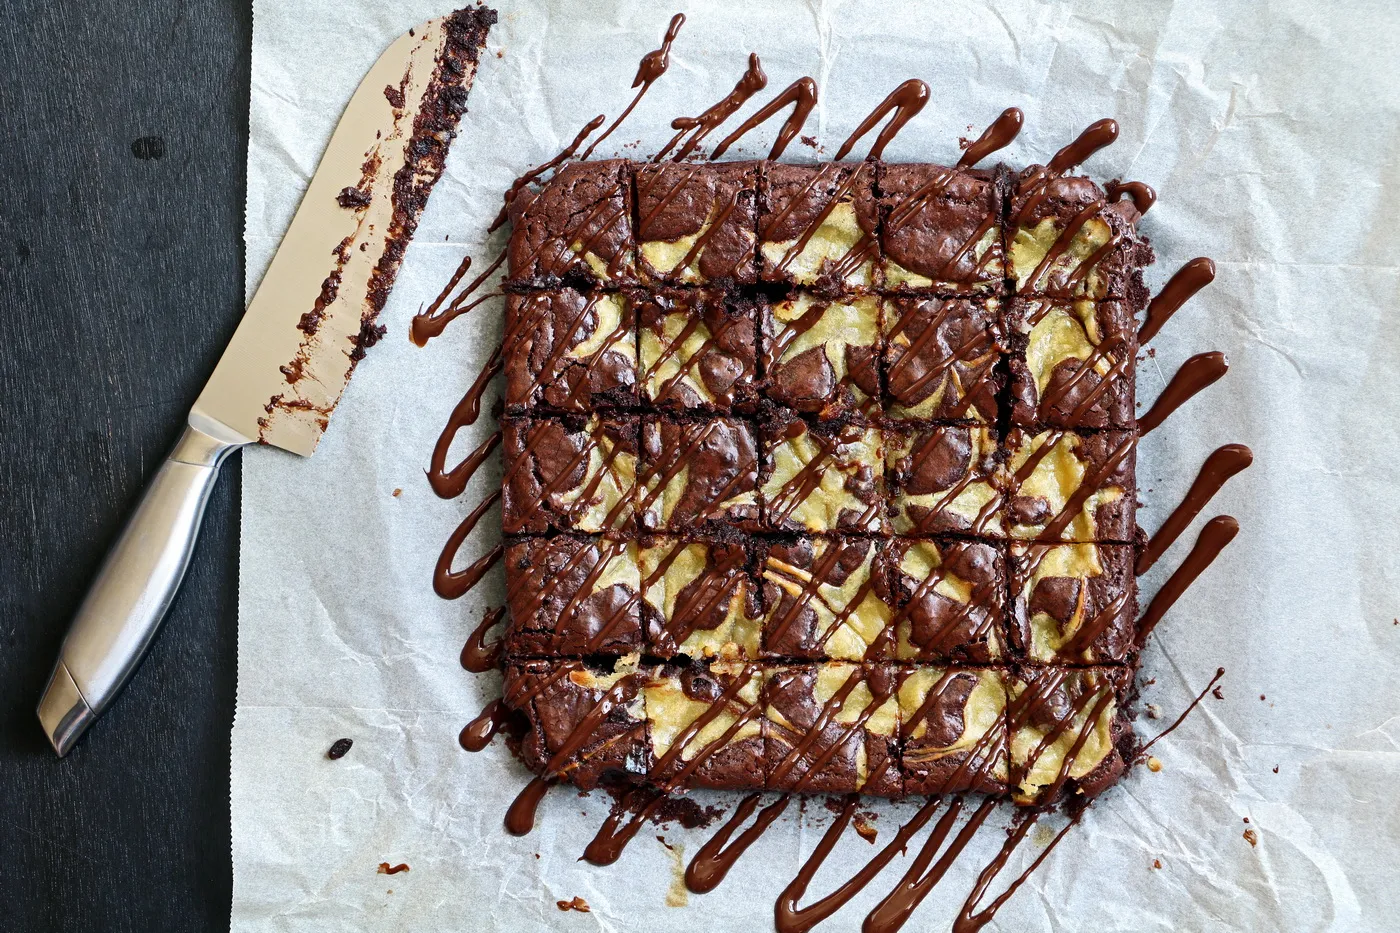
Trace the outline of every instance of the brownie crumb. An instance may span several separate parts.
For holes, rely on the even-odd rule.
[[[575,911],[583,913],[590,913],[591,909],[586,900],[578,896],[576,896],[570,900],[557,900],[556,905],[560,911]]]
[[[336,198],[337,202],[342,208],[358,210],[368,206],[372,200],[370,192],[351,186],[347,186],[340,191]]]
[[[351,748],[353,744],[353,740],[349,738],[341,738],[334,742],[327,752],[327,757],[332,760],[337,760],[345,756]]]
[[[399,109],[403,108],[406,102],[404,92],[402,88],[396,88],[391,85],[387,85],[384,89],[384,95],[386,99],[394,108]]]
[[[1247,829],[1242,833],[1243,837],[1252,847],[1256,847],[1258,842],[1258,837],[1256,832],[1252,829]]]

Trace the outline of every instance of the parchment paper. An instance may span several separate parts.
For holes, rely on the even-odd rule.
[[[1220,278],[1171,322],[1139,369],[1139,399],[1148,404],[1183,360],[1201,350],[1227,351],[1231,373],[1142,442],[1139,459],[1143,527],[1155,530],[1216,445],[1244,441],[1257,456],[1142,584],[1147,598],[1187,551],[1202,520],[1223,511],[1239,517],[1242,534],[1166,619],[1144,657],[1144,698],[1169,714],[1137,729],[1155,732],[1224,665],[1223,692],[1156,749],[1163,771],[1140,769],[1103,799],[990,927],[999,931],[1376,930],[1400,928],[1400,781],[1397,416],[1400,172],[1400,18],[1392,4],[1258,3],[844,3],[771,1],[714,6],[690,1],[670,71],[599,155],[655,151],[674,116],[697,113],[732,88],[750,50],[761,54],[772,93],[805,74],[821,83],[822,101],[808,128],[829,152],[900,79],[928,80],[934,99],[886,153],[893,160],[948,160],[1007,105],[1024,108],[1028,126],[1004,157],[1015,165],[1045,159],[1092,120],[1111,114],[1122,126],[1120,141],[1085,166],[1096,178],[1141,178],[1162,195],[1143,225],[1160,257],[1148,276],[1155,288],[1189,257],[1213,256]],[[238,702],[232,754],[234,930],[767,930],[773,901],[832,816],[818,804],[783,818],[715,894],[685,898],[675,873],[707,833],[648,830],[607,870],[576,861],[609,802],[559,789],[545,800],[535,834],[516,840],[501,830],[502,813],[527,776],[498,742],[480,755],[461,752],[455,735],[500,685],[459,668],[458,651],[485,609],[501,600],[499,580],[453,603],[432,594],[430,574],[442,542],[499,472],[485,469],[462,500],[438,501],[423,477],[435,437],[501,331],[499,304],[480,308],[422,350],[406,339],[409,318],[438,292],[465,251],[486,260],[500,244],[483,233],[513,177],[557,152],[589,117],[624,106],[638,58],[656,46],[675,5],[644,3],[503,3],[464,121],[383,318],[389,335],[359,368],[314,459],[258,448],[244,453]],[[246,234],[250,295],[289,220],[344,102],[381,49],[406,28],[451,8],[449,0],[256,0]],[[908,929],[944,929],[999,835],[989,831],[923,905]],[[850,832],[811,888],[823,895],[876,851]],[[852,929],[906,868],[911,852],[822,929]],[[881,843],[911,806],[877,805]],[[733,158],[765,154],[777,125],[749,137]],[[324,752],[340,736],[354,738],[352,752],[335,763]],[[491,430],[485,419],[458,440],[464,452]],[[555,903],[578,895],[592,911],[561,913]],[[377,875],[380,861],[410,864],[408,873]],[[794,144],[788,158],[816,158],[813,149]]]

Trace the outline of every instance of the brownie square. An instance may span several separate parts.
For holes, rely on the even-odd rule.
[[[507,251],[507,286],[514,288],[549,288],[567,284],[586,288],[600,286],[612,287],[637,284],[632,223],[631,165],[623,160],[568,162],[538,192],[521,191],[509,205],[513,229]]]
[[[886,455],[886,479],[890,492],[891,525],[896,534],[926,535],[951,532],[963,532],[997,538],[1004,534],[997,441],[991,429],[977,425],[941,425],[917,427],[911,425],[901,429],[887,429],[883,432]]]
[[[802,165],[763,162],[760,181],[759,224],[760,277],[763,281],[816,287],[831,292],[872,286],[879,253],[877,237],[878,207],[874,194],[874,171],[871,163]]]
[[[707,527],[734,526],[756,528],[759,516],[757,488],[759,468],[758,447],[751,426],[737,418],[676,419],[650,416],[643,418],[641,440],[643,459],[642,491],[639,512],[645,530],[689,532]]]
[[[1135,434],[1119,431],[1080,433],[1057,430],[1035,433],[1017,427],[1007,435],[1007,531],[1012,538],[1068,542],[1113,541],[1132,544],[1135,525]]]
[[[651,781],[669,788],[699,786],[726,789],[760,789],[765,785],[766,759],[765,737],[767,726],[763,713],[761,672],[756,664],[693,661],[688,664],[668,664],[653,673],[643,690],[653,768]]]
[[[863,793],[880,796],[894,796],[902,793],[898,742],[899,708],[894,670],[888,665],[833,662],[769,668],[766,683],[768,786],[773,789],[809,793]]]
[[[1010,734],[1011,786],[1014,800],[1022,804],[1047,804],[1071,794],[1093,797],[1115,782],[1125,769],[1126,758],[1131,756],[1132,729],[1123,711],[1132,679],[1131,668],[1054,668],[1021,668],[1010,676],[1007,720]]]
[[[701,284],[717,282],[754,283],[757,278],[755,255],[757,208],[758,163],[752,162],[706,164],[688,163],[645,164],[637,169],[635,176],[638,265],[642,280],[649,284]]]
[[[506,378],[505,404],[510,412],[536,407],[584,413],[602,407],[636,404],[637,362],[634,308],[621,294],[558,289],[507,296],[504,359]]]
[[[732,297],[720,289],[661,289],[649,294],[637,293],[643,399],[648,403],[665,409],[718,411],[751,410],[756,402],[756,335],[759,312],[756,300]]]
[[[897,418],[953,420],[967,419],[994,423],[998,417],[997,396],[1004,382],[997,366],[1002,354],[1001,300],[994,297],[975,299],[905,296],[884,300],[884,362],[890,415]]]
[[[1010,637],[1019,655],[1035,662],[1073,665],[1126,661],[1134,650],[1137,610],[1133,548],[1126,545],[1086,543],[1057,545],[1014,543],[1010,551],[1012,607]]]
[[[798,411],[827,418],[858,412],[865,415],[879,396],[880,301],[874,295],[850,296],[828,300],[800,290],[786,298],[773,302],[765,312],[763,330],[765,393],[768,398]]]
[[[750,548],[741,541],[664,537],[645,537],[639,554],[643,620],[648,654],[668,659],[682,653],[692,658],[750,659],[759,656],[760,613],[758,587],[752,571]]]
[[[1087,300],[1067,301],[1044,298],[1016,298],[1010,302],[1006,328],[1016,342],[1009,357],[1011,420],[1017,425],[1074,428],[1133,428],[1135,424],[1134,398],[1137,344],[1135,316],[1126,302],[1114,300],[1095,302]]]
[[[769,541],[764,548],[762,570],[764,599],[763,650],[765,656],[859,661],[891,657],[893,605],[883,544],[872,539],[843,537],[817,538],[802,536],[793,541]]]
[[[898,693],[902,740],[901,767],[905,794],[933,796],[970,791],[1001,794],[1007,791],[1008,771],[1008,751],[1006,713],[1007,697],[1004,671],[993,669],[921,667],[909,671],[902,679]]]
[[[623,654],[642,651],[643,641],[639,607],[640,579],[636,544],[628,541],[569,535],[515,540],[506,549],[505,562],[509,615],[504,647],[508,655],[580,656],[601,653]]]
[[[882,165],[879,183],[881,223],[882,284],[889,290],[930,292],[944,295],[993,294],[1003,291],[1005,268],[1001,221],[1007,179],[1003,170],[952,168],[930,164],[886,164]]]
[[[984,664],[1007,657],[1007,636],[1005,625],[1006,562],[999,547],[983,542],[903,538],[890,542],[889,557],[898,606],[895,618],[895,657],[902,660]]]
[[[595,415],[587,417],[506,417],[502,419],[504,473],[502,512],[503,529],[507,534],[540,533],[550,530],[591,532],[620,531],[632,527],[635,508],[638,437],[637,419],[625,416],[607,418]]]
[[[640,777],[650,770],[641,690],[644,678],[635,665],[624,659],[603,668],[575,660],[531,661],[506,665],[503,690],[504,703],[514,714],[515,725],[512,743],[518,757],[534,773],[591,789],[607,778]]]
[[[883,458],[878,430],[849,422],[820,422],[811,424],[782,410],[774,410],[761,426],[764,449],[764,474],[761,485],[764,527],[777,531],[838,532],[883,532]]]
[[[1045,295],[1058,298],[1127,299],[1135,309],[1145,305],[1147,294],[1140,270],[1154,261],[1152,247],[1136,230],[1141,215],[1130,197],[1109,204],[1102,187],[1082,176],[1052,176],[1041,166],[1029,166],[1015,178],[1006,231],[1009,272],[1018,294]]]

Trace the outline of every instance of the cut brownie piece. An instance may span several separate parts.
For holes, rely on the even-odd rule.
[[[831,292],[873,285],[878,249],[877,235],[878,209],[873,186],[874,173],[872,163],[801,165],[764,162],[761,173],[759,232],[761,275],[762,281],[812,286]]]
[[[1004,263],[1001,221],[1007,178],[1002,170],[951,168],[930,164],[883,164],[880,179],[882,283],[887,290],[924,291],[948,295],[1000,293],[1004,287]]]
[[[755,258],[758,164],[753,162],[709,164],[668,163],[644,165],[636,170],[638,265],[642,280],[650,284],[698,284],[725,281],[751,285],[757,278]]]
[[[640,778],[650,770],[641,689],[645,678],[632,659],[623,658],[606,669],[574,660],[534,661],[506,665],[503,692],[504,704],[516,714],[516,737],[511,741],[519,758],[537,775],[575,784],[587,790],[612,777]]]
[[[1125,768],[1125,749],[1131,742],[1132,729],[1124,714],[1124,704],[1133,677],[1131,668],[1024,668],[1010,677],[1007,721],[1011,739],[1011,785],[1014,799],[1020,804],[1047,804],[1071,793],[1091,798],[1116,781]]]
[[[757,303],[751,299],[736,299],[717,289],[662,289],[647,295],[638,294],[642,390],[644,399],[654,405],[671,409],[695,409],[724,412],[753,409],[755,402]]]
[[[505,404],[510,411],[541,407],[570,411],[591,411],[598,407],[635,405],[636,401],[637,365],[634,312],[630,302],[617,293],[582,292],[570,288],[506,296],[506,339],[503,353],[506,377]]]
[[[868,409],[879,394],[878,364],[880,341],[880,301],[874,296],[849,296],[829,301],[802,290],[772,304],[765,314],[763,330],[765,385],[767,397],[798,411],[827,418]]]
[[[636,285],[630,164],[620,159],[591,162],[572,162],[562,167],[538,192],[522,191],[510,202],[513,231],[509,243],[507,285],[513,288],[548,288],[566,284],[584,287]]]
[[[759,655],[760,614],[756,582],[751,573],[751,550],[740,541],[661,537],[644,538],[639,556],[643,619],[648,653],[668,659],[682,653],[693,658],[751,659]]]
[[[883,531],[883,461],[879,431],[856,424],[837,422],[809,423],[785,411],[774,409],[761,427],[764,445],[763,514],[764,525],[771,530],[821,532],[848,531],[877,533]]]
[[[984,663],[1005,658],[1007,641],[1004,619],[1006,579],[1005,561],[1000,548],[986,543],[956,540],[900,539],[890,542],[890,561],[897,598],[895,657],[902,660]]]
[[[883,544],[867,538],[812,538],[803,536],[791,542],[771,541],[764,550],[762,571],[764,598],[763,649],[765,656],[862,661],[891,657],[893,608]]]
[[[1116,541],[1131,544],[1135,525],[1135,434],[1119,431],[1082,434],[1058,430],[1035,433],[1017,428],[1010,431],[1006,443],[1009,454],[1007,481],[1009,487],[1006,508],[1010,537],[1068,542]]]
[[[504,648],[508,655],[578,656],[599,653],[624,654],[643,650],[639,604],[640,578],[636,543],[626,541],[568,535],[546,538],[529,538],[510,542],[505,555],[507,590],[510,613]]]
[[[1141,215],[1131,197],[1109,203],[1101,187],[1086,177],[1050,175],[1044,166],[1034,165],[1023,170],[1015,180],[1006,231],[1010,273],[1018,294],[1047,295],[1060,298],[1127,299],[1135,309],[1145,304],[1147,294],[1140,270],[1155,260],[1150,244],[1136,232]]]
[[[502,419],[504,472],[502,514],[503,529],[507,534],[538,533],[550,530],[593,532],[616,531],[630,528],[633,523],[637,464],[637,419],[627,417],[607,418],[595,417],[506,417]]]
[[[765,785],[765,722],[761,697],[762,677],[758,665],[727,662],[694,662],[687,664],[667,664],[652,675],[644,688],[645,708],[653,765],[650,781],[667,788],[699,786],[727,789],[759,789]]]
[[[1133,428],[1135,423],[1134,401],[1137,342],[1135,316],[1125,301],[1064,301],[1044,298],[1016,299],[1010,303],[1006,329],[1017,340],[1009,361],[1013,423],[1025,426],[1104,428]]]
[[[767,676],[766,693],[768,784],[773,789],[813,793],[862,793],[890,797],[901,793],[898,740],[899,707],[894,673],[890,665],[836,663],[771,668]]]
[[[928,535],[937,533],[964,532],[997,538],[1003,535],[996,437],[989,428],[975,425],[939,425],[885,430],[886,479],[891,495],[890,508],[892,528],[898,534]]]
[[[884,302],[884,358],[890,414],[898,418],[997,421],[997,396],[1003,381],[996,367],[1003,349],[1000,317],[1001,301],[995,297],[971,300],[908,296],[888,299]]]
[[[1033,661],[1072,665],[1124,661],[1132,654],[1135,639],[1137,610],[1133,550],[1129,545],[1099,544],[1048,545],[1014,542],[1011,547],[1012,598],[1011,639],[1020,655]]]
[[[905,794],[932,796],[970,791],[1000,794],[1007,791],[1008,763],[1006,720],[1007,693],[1004,674],[1001,670],[921,667],[909,671],[903,678],[898,693],[902,740],[901,761]]]
[[[756,528],[759,515],[757,492],[759,458],[753,431],[746,422],[733,418],[680,419],[645,417],[642,424],[643,478],[640,511],[643,527],[650,531],[692,532],[710,526],[732,525],[747,528]]]

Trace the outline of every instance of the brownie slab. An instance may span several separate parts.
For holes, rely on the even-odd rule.
[[[649,675],[643,693],[653,769],[648,780],[666,788],[698,786],[726,789],[759,789],[765,786],[767,722],[763,714],[761,671],[757,665],[726,662],[693,662],[686,664],[668,664]]]
[[[1083,176],[1049,175],[1042,165],[1025,168],[1014,181],[1006,232],[1010,274],[1018,295],[1044,295],[1061,298],[1127,299],[1136,309],[1144,305],[1147,295],[1140,270],[1154,261],[1152,248],[1136,229],[1141,216],[1130,197],[1110,203],[1101,187]]]
[[[983,542],[901,538],[889,543],[889,560],[897,602],[895,618],[895,657],[901,660],[983,664],[1003,659],[1009,654],[1005,621],[1006,563],[1000,547]]]
[[[1135,648],[1137,607],[1132,546],[1105,544],[1044,545],[1013,542],[1010,553],[1012,598],[1011,639],[1021,657],[1036,662],[1071,665],[1127,661]]]
[[[632,527],[635,511],[637,456],[637,418],[624,416],[592,417],[506,417],[502,419],[504,473],[502,511],[503,530],[508,534],[541,533],[549,530],[591,532],[618,531]]]
[[[722,417],[682,419],[647,416],[642,421],[641,437],[643,469],[640,515],[644,530],[689,532],[710,527],[734,526],[748,529],[757,527],[759,512],[757,489],[759,470],[758,448],[752,428],[744,420]]]
[[[997,396],[1004,382],[996,367],[1003,353],[1000,298],[970,299],[909,296],[884,300],[884,363],[888,397],[886,410],[894,418],[956,420],[966,419],[994,423],[998,417]]]
[[[631,166],[624,159],[571,163],[562,167],[539,191],[523,191],[509,204],[513,230],[507,250],[507,286],[515,289],[556,287],[567,284],[585,288],[623,286],[637,284],[632,217]]]
[[[995,669],[919,667],[904,674],[898,693],[902,741],[901,764],[905,794],[930,796],[971,791],[999,794],[1007,791],[1009,768],[1006,713],[1007,701],[1005,671]]]
[[[1006,327],[1015,340],[1015,347],[1009,356],[1011,422],[1018,425],[1072,428],[1134,428],[1135,419],[1136,320],[1126,301],[1066,301],[1044,298],[1018,298],[1011,301]]]
[[[763,548],[763,654],[768,657],[782,657],[863,661],[891,657],[893,605],[884,545],[876,540],[838,536],[825,538],[802,536],[793,541],[770,541]]]
[[[769,305],[764,316],[763,337],[766,396],[773,401],[803,413],[831,419],[849,413],[867,413],[879,395],[880,301],[871,295],[824,299],[804,290]]]
[[[770,668],[766,676],[765,696],[767,724],[768,787],[806,793],[865,793],[882,797],[901,794],[898,739],[899,707],[894,671],[889,665],[836,663]]]
[[[878,430],[854,423],[828,422],[809,423],[784,411],[774,410],[761,426],[764,449],[764,475],[761,486],[764,527],[775,531],[840,532],[883,532],[884,463]]]
[[[636,404],[637,358],[634,309],[621,294],[560,289],[506,296],[506,340],[503,353],[506,377],[505,404],[511,412],[540,408],[584,412],[611,406],[627,406]]]
[[[1077,542],[1103,541],[1132,543],[1135,525],[1135,434],[1119,431],[1080,433],[1058,430],[1035,433],[1017,427],[1007,436],[1007,524],[1012,538],[1048,541]]]
[[[642,613],[648,654],[670,659],[681,653],[692,658],[752,659],[759,656],[761,624],[757,582],[751,571],[752,552],[743,541],[663,537],[646,537],[639,552]]]
[[[893,291],[921,291],[949,295],[1002,293],[1004,286],[1004,262],[1001,223],[1004,195],[1008,182],[1002,171],[953,168],[930,164],[883,164],[879,182],[881,221],[882,286]]]
[[[602,653],[623,654],[642,651],[643,641],[639,606],[640,578],[636,543],[630,541],[568,535],[547,538],[531,538],[510,542],[505,557],[509,618],[504,648],[509,656],[535,655],[578,656]]]
[[[668,288],[635,295],[639,315],[642,397],[646,403],[663,409],[726,412],[752,409],[757,401],[756,374],[758,302],[751,299],[734,298],[722,290],[705,288],[683,289]]]
[[[759,230],[760,274],[762,281],[815,287],[830,292],[872,287],[878,258],[878,206],[874,193],[874,170],[871,163],[800,165],[764,162],[761,169]]]
[[[1004,534],[997,441],[991,429],[976,425],[940,425],[923,427],[910,426],[883,431],[886,457],[886,480],[890,494],[890,522],[895,534],[929,535],[959,531],[997,539]]]
[[[755,255],[757,208],[758,164],[753,162],[708,164],[668,163],[643,165],[635,172],[638,266],[642,280],[648,284],[704,284],[724,281],[751,285],[757,278]]]
[[[623,658],[605,669],[574,660],[531,661],[506,664],[503,697],[516,722],[512,744],[520,760],[536,774],[572,783],[583,789],[591,789],[608,777],[642,777],[650,769],[641,689],[645,678],[633,662]]]
[[[1020,804],[1047,804],[1071,794],[1093,797],[1115,781],[1126,767],[1124,749],[1131,740],[1132,729],[1123,711],[1132,676],[1131,668],[1022,668],[1010,676],[1007,720],[1010,737],[1010,758],[1012,797]]]

